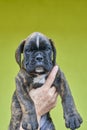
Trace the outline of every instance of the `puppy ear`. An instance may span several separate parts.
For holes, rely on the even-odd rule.
[[[56,50],[54,44],[54,43],[50,38],[49,40],[50,42],[52,47],[53,53],[53,65],[57,64],[56,63]]]
[[[25,41],[24,39],[18,47],[15,53],[15,57],[16,61],[20,67],[21,69],[21,53],[23,53],[24,43],[25,45]]]

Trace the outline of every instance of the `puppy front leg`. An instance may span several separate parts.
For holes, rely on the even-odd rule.
[[[59,84],[58,91],[60,94],[62,101],[62,103],[64,115],[66,127],[72,129],[70,130],[74,130],[79,127],[80,127],[81,122],[82,124],[82,119],[76,109],[74,101],[70,91],[69,86],[63,73],[60,69],[59,72],[60,70],[59,74],[60,73],[59,77],[57,77],[57,81],[56,84],[59,80]]]
[[[7,130],[20,130],[20,124],[22,116],[21,106],[20,105],[16,95],[16,92],[14,92],[12,100],[11,109],[11,118],[9,126],[9,129]]]
[[[23,88],[27,86],[24,86],[24,84],[20,75],[20,78],[18,75],[16,78],[16,91],[18,99],[20,103],[21,108],[23,113],[22,121],[22,125],[23,129],[28,130],[37,130],[38,126],[37,120],[36,113],[35,109],[34,104],[30,97],[25,91]]]

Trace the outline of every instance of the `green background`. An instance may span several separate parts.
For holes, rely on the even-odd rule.
[[[15,61],[14,55],[16,49],[20,42],[24,39],[31,33],[35,31],[37,31],[41,32],[45,34],[50,38],[52,38],[55,43],[55,44],[57,51],[57,63],[58,63],[65,74],[68,81],[74,97],[76,105],[83,118],[84,122],[79,130],[87,130],[87,0],[0,0],[0,130],[7,130],[10,118],[10,112],[11,98],[15,88],[15,83],[14,78],[18,72],[19,68]],[[51,112],[53,120],[55,124],[56,128],[56,130],[66,130],[62,114],[62,110],[60,98],[58,98],[58,104],[56,108]]]

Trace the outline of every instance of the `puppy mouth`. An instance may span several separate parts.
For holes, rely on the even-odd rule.
[[[40,73],[44,72],[44,68],[42,67],[36,67],[35,70],[35,72]]]

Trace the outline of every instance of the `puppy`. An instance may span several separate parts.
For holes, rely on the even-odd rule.
[[[9,126],[9,130],[19,130],[20,126],[25,130],[37,130],[38,128],[38,126],[36,114],[34,103],[29,95],[29,91],[33,88],[41,87],[45,82],[45,81],[53,67],[56,63],[56,50],[53,43],[51,39],[49,39],[44,35],[38,32],[34,32],[36,33],[31,34],[28,38],[22,41],[22,42],[17,49],[15,54],[16,60],[20,67],[20,70],[15,80],[16,82],[16,89],[13,95],[12,101],[11,118],[10,124]],[[82,124],[82,119],[76,109],[74,101],[70,91],[69,86],[63,73],[60,68],[59,69],[54,82],[53,84],[60,95],[62,102],[63,111],[64,115],[65,123],[66,127],[72,129],[70,130],[74,130],[80,127],[81,122]],[[40,130],[55,130],[55,128],[51,118],[49,112],[48,113],[42,116],[40,124]],[[23,57],[22,55],[23,53]]]

